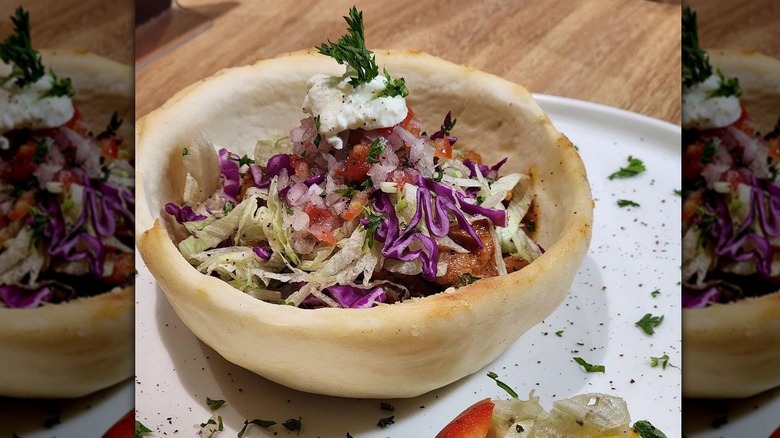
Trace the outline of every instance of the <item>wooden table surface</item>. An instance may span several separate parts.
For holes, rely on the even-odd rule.
[[[504,0],[448,0],[438,1],[402,0],[379,2],[359,0],[356,6],[363,11],[368,48],[407,48],[418,49],[460,64],[470,65],[523,85],[533,92],[556,95],[600,103],[680,124],[680,34],[681,4],[643,0],[577,0],[514,1]],[[308,48],[341,37],[346,27],[343,19],[354,0],[284,2],[270,1],[181,0],[180,5],[209,20],[210,25],[201,26],[184,42],[147,58],[136,70],[136,107],[138,118],[157,108],[180,89],[225,67],[244,65],[285,52]],[[158,18],[146,25],[143,41],[137,40],[137,47],[147,48],[150,42],[178,33],[176,21]]]
[[[684,2],[696,11],[699,23],[700,43],[704,48],[721,49],[752,49],[774,57],[780,58],[780,2],[773,0],[754,0],[740,3],[736,0],[687,0]]]
[[[133,32],[134,0],[60,0],[56,1],[46,0],[0,0],[0,41],[12,32],[12,25],[9,18],[20,4],[30,13],[32,41],[35,48],[42,49],[78,49],[87,50],[122,63],[131,64],[134,60],[134,36]]]

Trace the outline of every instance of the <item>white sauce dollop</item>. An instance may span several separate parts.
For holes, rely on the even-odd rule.
[[[697,129],[701,130],[726,127],[738,120],[742,111],[738,96],[716,97],[709,97],[720,87],[720,80],[718,76],[713,74],[703,82],[684,89],[682,99],[682,124],[684,129]]]
[[[402,96],[390,97],[378,97],[387,87],[386,78],[380,74],[370,82],[353,87],[349,82],[350,78],[349,72],[343,76],[339,77],[320,74],[312,76],[308,82],[310,88],[304,100],[303,107],[304,111],[314,117],[320,116],[319,132],[336,149],[343,149],[343,142],[337,135],[344,130],[361,128],[368,130],[391,127],[401,122],[407,116],[407,109],[405,100]]]
[[[15,78],[0,76],[0,135],[15,129],[41,129],[58,127],[69,121],[74,113],[73,102],[69,96],[52,97],[42,97],[52,86],[52,76],[45,75],[33,84],[28,84],[21,88],[15,84]],[[0,73],[6,71],[7,66],[1,65]]]

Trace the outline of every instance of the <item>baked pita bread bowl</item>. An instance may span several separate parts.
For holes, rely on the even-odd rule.
[[[716,304],[700,309],[683,309],[683,395],[687,397],[704,398],[738,398],[751,396],[780,385],[780,291],[755,298],[749,298],[727,304]],[[770,132],[780,114],[780,61],[755,52],[745,51],[708,51],[713,67],[719,69],[728,77],[738,77],[743,93],[741,100],[761,132]]]
[[[298,52],[222,71],[181,91],[164,105],[137,122],[137,243],[140,253],[177,314],[195,335],[231,362],[288,387],[304,391],[337,396],[375,398],[413,397],[443,386],[475,372],[499,356],[519,336],[550,314],[564,299],[587,250],[591,234],[593,203],[584,167],[573,145],[558,132],[524,88],[471,68],[456,65],[423,53],[407,51],[376,51],[377,63],[397,77],[404,77],[410,93],[406,100],[427,126],[439,126],[439,117],[451,110],[458,119],[458,140],[478,151],[488,163],[509,156],[504,172],[531,171],[537,216],[535,238],[547,252],[521,271],[504,276],[482,279],[470,285],[426,297],[365,309],[305,309],[262,302],[213,277],[202,275],[181,256],[174,242],[174,222],[162,211],[167,202],[181,202],[185,177],[181,152],[198,134],[239,154],[251,154],[258,139],[286,133],[302,119],[301,103],[308,89],[306,82],[315,73],[341,75],[344,67],[327,57],[310,52]]]
[[[32,398],[73,398],[86,395],[124,380],[133,375],[134,299],[134,287],[130,285],[91,297],[29,309],[0,308],[0,356],[4,363],[0,371],[0,396]],[[70,77],[76,91],[74,102],[94,131],[101,132],[115,110],[126,120],[132,120],[134,107],[133,72],[130,67],[86,52],[64,51],[41,51],[45,67],[53,69],[60,77]],[[130,127],[125,125],[123,135],[129,140]]]

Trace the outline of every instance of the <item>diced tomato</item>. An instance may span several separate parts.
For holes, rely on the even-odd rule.
[[[108,138],[101,141],[101,156],[112,159],[117,159],[119,155],[119,147],[117,143],[114,138]]]
[[[435,150],[434,155],[435,157],[444,158],[448,159],[452,157],[452,150],[451,145],[448,138],[438,138],[434,140],[434,146]]]
[[[293,167],[295,174],[299,177],[304,179],[309,178],[310,174],[308,162],[296,155],[294,153],[291,157],[291,166]]]
[[[34,162],[36,147],[33,143],[28,143],[21,146],[16,152],[13,159],[11,161],[11,166],[7,168],[4,176],[13,182],[18,181],[23,181],[29,179],[38,166]]]
[[[134,411],[130,411],[120,419],[104,434],[102,438],[132,438],[135,434],[135,418]]]
[[[65,124],[68,128],[73,129],[77,126],[78,121],[80,120],[81,116],[80,112],[76,106],[74,104],[74,110],[73,115],[69,121]]]
[[[435,438],[485,438],[490,428],[493,410],[495,405],[490,399],[484,399],[469,407],[454,419],[437,434]]]
[[[694,217],[697,212],[699,206],[702,205],[702,191],[697,191],[689,194],[686,198],[683,205],[682,210],[682,220],[685,222],[689,220]]]
[[[407,114],[404,120],[399,123],[399,126],[410,132],[412,135],[419,136],[421,132],[421,127],[420,129],[419,123],[413,123],[415,120],[415,115],[411,108],[407,106]]]
[[[403,190],[404,185],[408,183],[414,183],[413,177],[408,173],[404,171],[400,170],[395,170],[390,174],[389,179],[392,182],[396,183],[399,191]]]
[[[318,207],[314,203],[310,203],[304,208],[304,212],[309,216],[310,225],[309,230],[318,240],[323,241],[333,246],[336,241],[333,231],[341,225],[338,217],[327,208]]]
[[[699,177],[705,165],[701,162],[701,158],[704,152],[705,146],[701,141],[696,141],[696,142],[686,147],[683,153],[682,172],[683,182],[691,181]]]
[[[370,149],[370,144],[365,143],[361,143],[354,146],[350,152],[346,162],[346,166],[344,170],[344,176],[348,182],[359,182],[364,180],[371,166],[372,165],[366,162]]]
[[[347,220],[351,220],[357,218],[363,211],[364,207],[368,205],[368,193],[365,191],[363,191],[358,193],[353,196],[347,209],[342,213],[342,217]]]
[[[28,215],[35,201],[34,196],[34,192],[30,191],[23,193],[16,202],[13,209],[8,213],[8,218],[12,221],[16,221],[22,219]]]

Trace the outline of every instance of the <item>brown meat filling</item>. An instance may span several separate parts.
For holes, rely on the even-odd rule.
[[[482,243],[481,249],[468,233],[460,228],[456,222],[451,222],[448,236],[456,243],[470,252],[466,253],[459,253],[452,249],[439,246],[440,260],[447,263],[447,270],[444,275],[436,278],[436,282],[445,287],[463,285],[464,278],[469,279],[491,277],[498,274],[495,262],[495,246],[490,231],[490,226],[487,220],[473,222],[472,226]],[[464,281],[468,284],[472,281]]]

